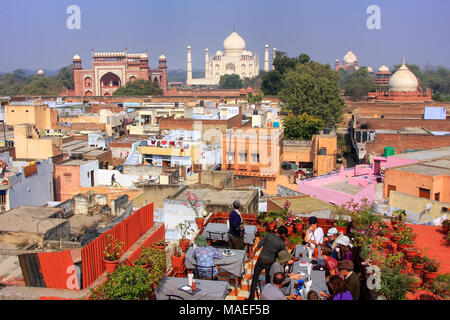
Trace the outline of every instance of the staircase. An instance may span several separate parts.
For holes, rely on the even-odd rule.
[[[140,142],[137,142],[133,143],[131,152],[130,153],[124,163],[124,165],[127,165],[134,166],[142,164],[142,157],[140,153],[138,152],[137,151],[137,147],[139,146]]]

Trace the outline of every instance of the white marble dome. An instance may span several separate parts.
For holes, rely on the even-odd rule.
[[[40,68],[37,72],[37,75],[44,75],[44,71],[41,69]]]
[[[419,83],[417,78],[408,68],[404,62],[401,67],[390,77],[389,83],[389,87],[390,91],[403,92],[412,92],[417,91]]]
[[[159,57],[159,60],[166,60],[166,58],[162,53]]]
[[[390,72],[390,69],[385,65],[383,65],[377,69],[379,70],[377,71],[382,72]]]
[[[235,32],[233,32],[224,40],[223,45],[224,51],[224,55],[227,55],[227,53],[236,54],[240,54],[244,49],[245,51],[246,44],[244,40],[240,35]]]
[[[356,55],[351,51],[349,51],[343,58],[343,63],[346,64],[353,64],[358,61]]]
[[[73,60],[79,60],[82,58],[77,54],[76,53],[73,57]]]
[[[373,73],[374,71],[372,67],[370,66],[367,67],[368,73]]]

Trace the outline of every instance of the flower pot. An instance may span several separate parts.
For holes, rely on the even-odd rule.
[[[198,229],[201,229],[202,225],[203,227],[204,221],[206,219],[202,218],[195,218],[196,223],[198,227]]]
[[[268,224],[268,230],[271,231],[275,229],[276,224],[275,222],[271,222],[269,223]]]
[[[337,232],[342,232],[344,235],[347,234],[347,226],[338,226],[335,228],[339,231]]]
[[[185,252],[187,251],[190,243],[190,240],[186,239],[183,239],[179,241],[180,248]]]
[[[266,229],[267,228],[263,227],[259,226],[261,227],[257,227],[257,230],[258,234],[262,234],[261,233],[266,231]]]
[[[288,231],[288,235],[292,235],[294,231],[294,226],[292,225],[288,226],[286,226],[286,227]]]
[[[184,262],[185,255],[183,252],[180,257],[177,257],[173,255],[171,256],[172,266],[174,268],[178,268],[182,266]]]
[[[423,278],[424,282],[431,282],[438,276],[438,272],[432,272],[425,270],[423,270]]]
[[[420,263],[422,264],[413,264],[413,269],[415,273],[420,274],[422,271],[424,267],[425,263]]]
[[[400,240],[400,236],[392,234],[391,236],[391,240],[395,242],[398,242],[396,241]]]
[[[296,232],[299,233],[303,230],[303,224],[301,223],[293,223],[294,227]]]
[[[164,250],[165,249],[165,245],[159,246],[161,245],[152,244],[152,247],[157,249]]]
[[[401,251],[405,251],[406,249],[411,248],[409,244],[402,244],[398,243],[397,245],[397,249]]]
[[[413,257],[417,256],[422,252],[418,249],[412,248],[406,248],[405,251],[406,257],[407,255],[408,260],[412,258]]]
[[[104,266],[107,271],[111,273],[113,273],[116,269],[118,265],[119,260],[111,261],[110,261],[103,259]]]

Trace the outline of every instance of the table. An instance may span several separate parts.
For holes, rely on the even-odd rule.
[[[220,267],[221,270],[227,272],[235,277],[236,293],[237,294],[238,283],[238,279],[244,275],[245,271],[245,266],[246,254],[244,250],[238,250],[232,249],[231,251],[236,253],[232,256],[223,256],[219,259],[214,259],[215,266]],[[196,260],[193,256],[194,248],[190,246],[185,256],[186,269],[195,269]],[[227,249],[216,249],[221,253]]]
[[[295,257],[299,258],[299,261],[294,262],[292,269],[292,273],[296,274],[303,273],[312,277],[312,284],[310,290],[315,290],[318,294],[322,291],[328,294],[328,289],[326,283],[325,274],[325,270],[322,271],[318,270],[312,270],[310,275],[307,271],[307,267],[300,266],[299,262],[310,262],[308,256],[308,252],[306,246],[301,245],[297,245],[295,249]],[[288,295],[295,294],[296,292],[294,285],[299,280],[292,280],[287,290],[286,294]],[[317,260],[318,264],[323,265],[324,261],[320,253]],[[301,259],[298,255],[301,251],[303,255]],[[307,298],[303,297],[305,299]]]
[[[178,289],[189,282],[187,278],[168,277],[164,277],[161,283],[156,290],[156,300],[168,300],[168,295],[176,295],[186,300],[224,300],[226,297],[230,289],[229,283],[225,281],[220,281],[196,279],[195,280],[197,288],[201,289],[200,291],[193,295]]]
[[[229,240],[228,228],[226,223],[208,223],[204,230],[202,234],[208,241],[210,244],[210,240]],[[244,242],[247,246],[249,252],[249,256],[251,256],[251,249],[255,241],[257,231],[257,227],[253,225],[244,225]],[[209,231],[210,232],[215,233],[210,235]],[[221,237],[223,233],[223,238]]]

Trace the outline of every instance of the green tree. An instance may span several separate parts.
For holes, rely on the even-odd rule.
[[[157,82],[150,81],[141,79],[131,82],[127,82],[125,86],[118,89],[114,91],[113,95],[124,96],[137,96],[158,95],[163,95],[163,90],[159,86]]]
[[[298,63],[305,64],[311,62],[310,58],[307,54],[303,53],[302,53],[297,57],[288,57],[287,53],[282,51],[277,51],[275,55],[275,58],[273,62],[274,68],[282,75],[283,75],[290,69],[294,69],[295,67]]]
[[[375,85],[372,78],[369,74],[366,67],[362,67],[362,68],[351,74],[348,78],[349,82],[344,85],[345,92],[344,94],[349,97],[354,101],[362,100],[362,99],[367,97],[369,91],[375,91]]]
[[[262,78],[264,74],[264,71],[262,71],[258,76],[251,78],[247,77],[243,79],[242,84],[242,88],[246,88],[250,87],[255,89],[259,89],[261,88]]]
[[[247,93],[247,100],[249,104],[254,104],[258,105],[262,102],[264,94],[260,91],[255,95],[254,96],[251,92]]]
[[[73,70],[72,66],[65,66],[59,70],[59,72],[56,77],[56,79],[60,81],[65,88],[70,89],[74,89],[74,81]]]
[[[35,78],[23,88],[23,94],[32,95],[59,95],[63,89],[63,86],[61,82],[57,80],[53,77],[38,77],[40,78]]]
[[[289,69],[283,77],[282,82],[282,88],[279,94],[282,101],[286,103],[288,108],[296,115],[304,113],[317,117],[323,120],[325,126],[335,128],[342,118],[344,107],[344,101],[340,95],[340,90],[337,84],[337,75],[328,65],[324,65],[317,62],[303,64],[298,63],[294,69]]]
[[[324,128],[324,123],[322,119],[311,116],[306,113],[296,116],[291,114],[284,118],[283,122],[284,134],[285,139],[292,140],[310,140],[314,134],[316,134]]]
[[[242,81],[239,75],[237,74],[233,74],[229,75],[222,75],[219,82],[219,88],[224,89],[238,89],[242,88]]]
[[[266,95],[277,95],[279,91],[280,91],[282,86],[282,81],[281,83],[282,78],[281,74],[276,70],[271,70],[273,71],[265,72],[262,78],[261,89],[264,93]]]

